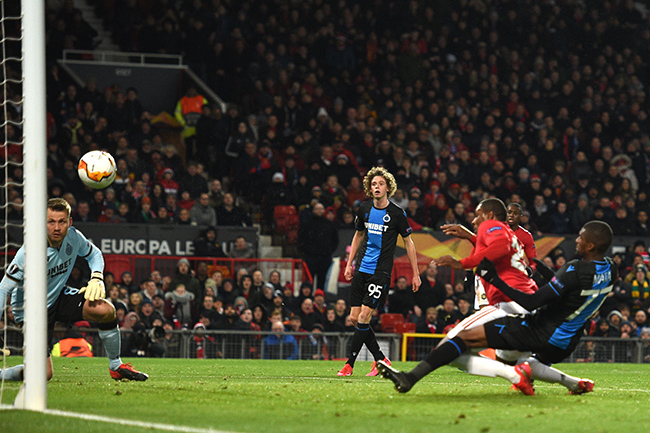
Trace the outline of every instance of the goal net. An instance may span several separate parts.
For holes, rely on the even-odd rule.
[[[46,138],[45,61],[45,0],[0,0],[0,47],[2,54],[0,65],[0,90],[2,94],[0,156],[0,173],[2,180],[0,187],[0,229],[2,237],[0,264],[3,278],[15,252],[22,246],[14,234],[22,228],[25,248],[25,300],[24,341],[29,341],[24,350],[25,380],[14,402],[14,407],[41,411],[46,409],[46,309],[45,301],[46,285],[46,252],[43,243],[46,238]],[[11,319],[6,305],[0,305],[2,328],[2,368],[7,367],[7,326]],[[8,404],[3,398],[6,384],[0,381],[0,405]]]

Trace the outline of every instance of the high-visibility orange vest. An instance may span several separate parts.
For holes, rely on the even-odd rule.
[[[189,113],[196,113],[201,114],[203,106],[205,102],[205,98],[201,95],[197,95],[193,97],[183,96],[180,101],[181,107],[181,112],[184,117]]]
[[[65,338],[56,343],[51,354],[54,356],[69,357],[93,357],[92,350],[92,346],[83,338]]]

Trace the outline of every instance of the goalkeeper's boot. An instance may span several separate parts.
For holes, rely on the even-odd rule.
[[[534,396],[534,389],[532,383],[532,370],[528,362],[524,362],[515,366],[515,372],[519,375],[520,379],[518,383],[513,384],[514,387],[525,395]]]
[[[373,361],[373,362],[371,366],[371,371],[365,376],[369,377],[373,377],[378,375],[377,365],[377,361]],[[391,365],[391,364],[390,360],[386,357],[385,357],[382,362],[383,362],[389,366]]]
[[[3,369],[0,369],[0,381],[4,380],[5,381],[23,381],[24,371],[24,366],[25,365],[21,364],[16,366]]]
[[[351,364],[346,363],[342,369],[337,373],[337,376],[351,376],[353,373],[353,367],[349,365]]]
[[[133,368],[130,363],[125,364],[123,363],[114,371],[109,369],[111,377],[116,380],[121,380],[123,379],[137,381],[145,381],[148,379],[148,375],[144,373],[138,371]]]
[[[408,379],[406,373],[397,370],[393,368],[388,364],[383,361],[379,361],[377,364],[377,368],[378,372],[383,378],[391,380],[394,384],[397,391],[401,393],[406,393],[412,388],[413,384]]]
[[[591,380],[587,379],[580,379],[579,381],[576,389],[569,392],[570,395],[579,395],[587,393],[593,392],[594,384],[595,383]]]

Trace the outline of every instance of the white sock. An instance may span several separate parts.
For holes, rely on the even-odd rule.
[[[0,369],[0,380],[11,381],[23,381],[22,374],[25,365],[21,364],[15,366],[4,369]]]
[[[109,359],[109,368],[114,371],[117,370],[122,363],[120,356],[121,344],[121,337],[118,327],[110,330],[99,330],[99,334]]]
[[[464,354],[454,360],[450,365],[454,366],[463,370],[470,374],[479,376],[490,377],[500,377],[505,379],[514,384],[519,382],[520,376],[515,372],[514,367],[505,364],[501,362],[477,355],[472,355]]]
[[[577,389],[580,379],[569,375],[561,371],[544,364],[534,358],[527,359],[531,367],[533,380],[538,380],[550,383],[558,383],[564,386],[568,389],[572,391]]]

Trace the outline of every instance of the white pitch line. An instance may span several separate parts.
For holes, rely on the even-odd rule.
[[[142,421],[114,418],[104,416],[71,412],[51,409],[47,409],[41,413],[49,415],[80,419],[82,420],[102,422],[127,426],[141,427],[142,428],[187,433],[235,433],[221,430],[208,429],[185,426],[159,423],[154,423]],[[0,406],[0,409],[12,409],[12,407]]]

